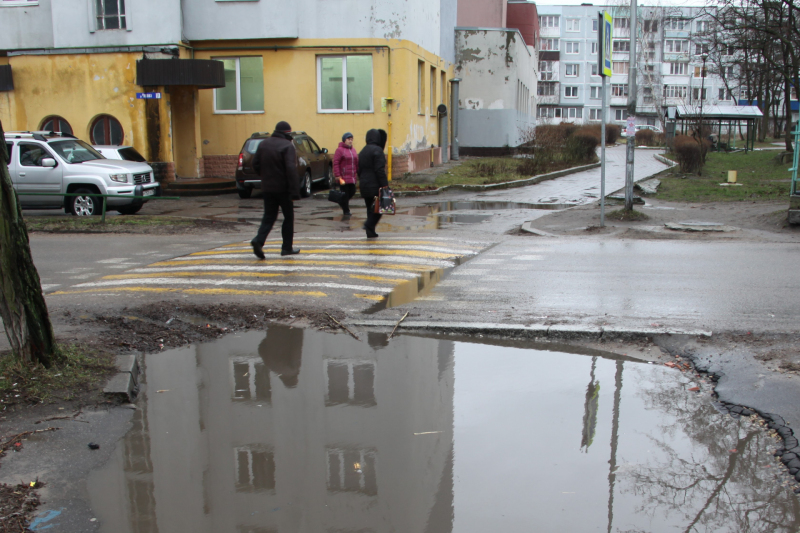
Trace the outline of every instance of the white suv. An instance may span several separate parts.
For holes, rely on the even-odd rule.
[[[101,214],[102,198],[79,195],[92,193],[107,195],[107,210],[116,210],[123,214],[133,214],[139,211],[148,197],[160,195],[160,185],[155,181],[152,168],[145,163],[120,160],[108,160],[88,144],[72,136],[50,132],[5,132],[5,140],[9,153],[9,170],[15,190],[19,193],[20,204],[23,208],[32,209],[64,208],[66,212],[79,216]],[[138,198],[114,198],[114,195],[136,196]],[[61,197],[61,194],[75,193],[80,196]],[[35,195],[28,195],[24,193],[40,193]]]

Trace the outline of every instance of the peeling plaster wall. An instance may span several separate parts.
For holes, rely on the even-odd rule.
[[[536,77],[535,64],[537,55],[532,47],[527,47],[517,30],[457,28],[456,33],[456,60],[455,75],[463,80],[460,85],[459,120],[459,142],[466,147],[490,147],[517,146],[522,143],[527,132],[535,123],[535,111]],[[520,83],[528,89],[526,102],[520,101],[518,89]]]

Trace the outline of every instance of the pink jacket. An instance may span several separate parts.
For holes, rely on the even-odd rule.
[[[354,148],[348,148],[344,142],[340,142],[338,147],[335,151],[333,163],[333,170],[334,176],[343,178],[347,184],[353,184],[357,183],[358,154]]]

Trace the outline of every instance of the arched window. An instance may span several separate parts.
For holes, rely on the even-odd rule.
[[[118,120],[111,116],[107,115],[102,115],[96,118],[91,128],[91,142],[95,145],[122,145],[124,138],[124,133],[121,125]]]
[[[50,131],[58,133],[63,133],[72,135],[73,131],[69,123],[63,118],[59,116],[51,116],[44,119],[41,128],[44,131]]]

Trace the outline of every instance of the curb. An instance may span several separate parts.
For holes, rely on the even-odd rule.
[[[547,237],[556,237],[556,235],[539,230],[533,227],[532,224],[533,221],[527,221],[522,224],[521,229],[522,231],[533,234],[538,236]]]
[[[676,166],[677,164],[676,162],[669,159],[659,154],[655,154],[653,157],[660,162],[667,165],[669,168]]]
[[[134,401],[139,391],[139,380],[140,367],[136,355],[120,355],[116,356],[116,363],[117,373],[109,379],[104,388],[103,392],[106,397],[115,399],[122,402],[131,403]]]
[[[487,191],[487,190],[516,188],[531,185],[576,173],[600,167],[600,162],[572,168],[540,175],[529,178],[496,184],[482,185],[467,185],[459,184],[444,186],[437,189],[421,191],[395,191],[395,197],[406,197],[429,196],[437,195],[452,189],[457,189],[469,191]],[[326,199],[328,195],[327,191],[326,193],[315,193],[310,197]],[[361,198],[359,191],[354,197]]]
[[[554,325],[539,324],[527,325],[520,325],[493,323],[465,322],[437,322],[409,320],[402,322],[401,329],[422,330],[441,332],[497,335],[520,338],[537,338],[545,337],[556,340],[583,339],[596,340],[601,338],[605,339],[630,341],[648,338],[657,335],[682,335],[711,337],[713,332],[704,330],[687,330],[675,328],[626,328],[610,326]],[[376,319],[374,320],[358,320],[348,321],[348,325],[364,327],[395,327],[397,321]]]

